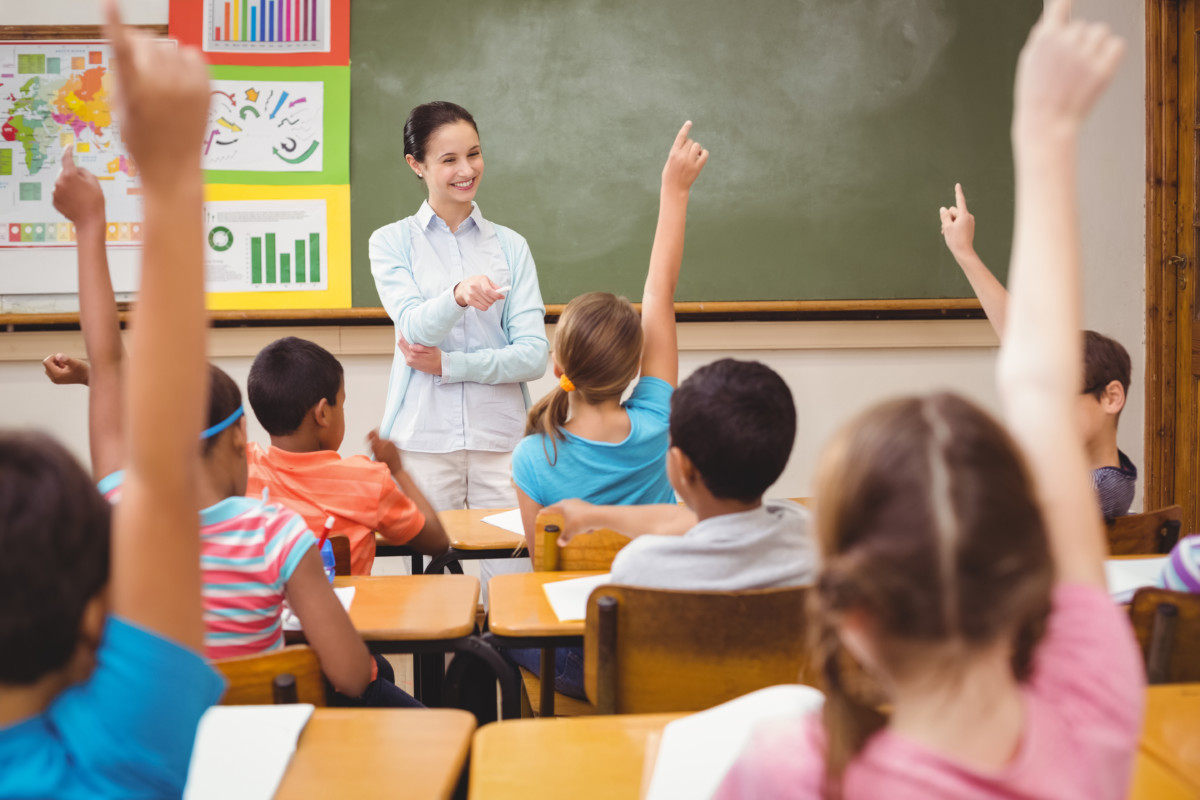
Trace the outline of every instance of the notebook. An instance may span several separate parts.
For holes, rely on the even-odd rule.
[[[187,800],[269,800],[274,796],[297,747],[298,739],[314,710],[310,703],[266,706],[214,706],[203,715],[198,727],[183,797]]]
[[[1149,586],[1157,586],[1169,556],[1153,558],[1138,558],[1108,559],[1105,563],[1106,580],[1111,598],[1118,603],[1129,603],[1138,589]]]
[[[581,621],[586,619],[588,598],[596,587],[611,583],[611,573],[552,582],[543,585],[543,589],[551,606],[560,622]]]
[[[282,626],[285,631],[298,631],[302,630],[301,622],[289,606],[285,605],[282,617]],[[348,587],[334,587],[334,591],[345,610],[349,612],[356,590],[354,586]]]

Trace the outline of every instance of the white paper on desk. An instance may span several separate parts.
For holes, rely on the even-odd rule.
[[[274,796],[297,746],[298,738],[315,709],[310,703],[266,706],[214,706],[206,712],[199,723],[183,798],[187,800],[268,800]]]
[[[282,618],[282,626],[285,631],[298,631],[302,630],[301,622],[294,612],[290,607],[285,606]],[[345,610],[349,613],[356,589],[353,585],[348,587],[334,587],[334,591]]]
[[[1157,586],[1169,555],[1158,558],[1107,559],[1105,563],[1106,580],[1111,598],[1118,603],[1129,603],[1138,589],[1149,586]]]
[[[525,532],[520,511],[520,508],[510,510],[495,514],[482,518],[482,522],[489,524],[520,536],[524,537]]]
[[[658,748],[658,755],[645,800],[672,800],[685,797],[700,800],[712,797],[746,744],[756,726],[766,720],[801,716],[821,709],[825,696],[813,687],[789,684],[770,687],[756,691],[708,710],[671,722],[665,726]]]
[[[544,584],[543,589],[551,606],[560,622],[583,621],[586,617],[588,599],[595,588],[611,582],[611,573],[559,581]]]

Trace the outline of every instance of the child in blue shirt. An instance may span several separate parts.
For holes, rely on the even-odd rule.
[[[662,174],[659,217],[643,296],[641,317],[627,300],[608,293],[591,292],[571,300],[558,322],[552,356],[559,385],[530,410],[525,437],[516,447],[511,464],[530,556],[536,547],[534,532],[539,510],[571,497],[602,505],[635,505],[674,503],[674,494],[666,473],[670,398],[678,379],[678,351],[674,312],[674,296],[682,260],[689,190],[708,160],[708,151],[689,138],[690,120],[678,132]],[[583,698],[581,648],[557,649],[556,682],[567,694]],[[534,672],[540,672],[539,650],[508,650],[513,660]],[[641,376],[629,400],[621,402],[622,395],[640,371]]]
[[[220,698],[223,681],[199,656],[202,640],[197,494],[198,442],[206,394],[201,208],[203,183],[197,152],[206,118],[209,90],[206,67],[195,49],[163,48],[121,26],[114,2],[108,3],[108,36],[113,43],[124,140],[141,173],[145,202],[144,265],[128,374],[125,500],[115,515],[77,462],[56,442],[42,434],[2,433],[0,441],[0,797],[178,797],[183,790],[197,724],[205,709]],[[78,239],[103,237],[103,230],[79,229]]]

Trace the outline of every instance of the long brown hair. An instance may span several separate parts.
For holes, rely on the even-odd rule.
[[[590,292],[574,298],[563,311],[555,331],[554,354],[557,365],[574,385],[574,393],[583,403],[596,404],[620,397],[638,372],[642,353],[643,337],[639,315],[627,299],[605,292]],[[561,428],[567,421],[569,410],[569,395],[560,385],[534,405],[527,417],[526,435],[537,433],[546,434],[555,453],[546,452],[551,465],[556,461],[558,439],[562,438]]]
[[[878,633],[879,668],[890,673],[934,668],[932,656],[948,657],[947,671],[956,670],[956,659],[1007,637],[1012,641],[1014,675],[1026,679],[1049,611],[1053,566],[1040,509],[1019,449],[1003,428],[981,409],[952,393],[892,401],[875,407],[846,426],[825,449],[818,472],[816,526],[824,560],[815,595],[817,617],[813,626],[827,697],[823,713],[828,742],[825,796],[839,797],[844,770],[872,735],[886,724],[886,717],[853,690],[846,680],[846,652],[839,641],[836,626],[842,613],[864,612]]]

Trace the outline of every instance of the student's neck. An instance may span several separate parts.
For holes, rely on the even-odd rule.
[[[696,493],[704,496],[692,496],[687,499],[687,505],[697,516],[698,522],[715,517],[754,510],[762,506],[762,497],[749,502],[732,499],[714,497],[706,491]]]
[[[216,465],[207,459],[202,459],[197,481],[198,498],[203,510],[215,505],[237,493],[233,487],[233,481]]]
[[[572,397],[570,403],[570,416],[567,423],[563,426],[568,432],[585,439],[613,443],[618,443],[627,438],[631,430],[631,424],[627,413],[617,398],[594,404],[587,403]]]
[[[61,669],[40,678],[35,684],[18,686],[0,685],[0,729],[4,728],[45,711],[56,697],[67,688],[70,682],[67,669]]]
[[[431,202],[430,204],[436,215],[444,221],[452,232],[456,232],[460,225],[471,215],[473,208],[471,203],[463,203],[441,202],[436,206]]]
[[[270,437],[271,445],[281,450],[296,453],[303,453],[316,452],[328,449],[322,443],[316,431],[307,426],[304,426],[289,435]]]
[[[1006,766],[1018,753],[1026,723],[1025,707],[1020,687],[1013,674],[1007,648],[996,647],[975,657],[959,676],[950,679],[936,671],[925,672],[916,680],[898,683],[893,690],[894,708],[889,726],[892,731],[943,756],[971,767],[992,770]],[[927,664],[931,666],[938,662],[932,658]]]
[[[1086,444],[1087,454],[1091,469],[1095,470],[1105,467],[1115,467],[1120,466],[1119,451],[1117,444],[1115,430],[1105,432]]]

